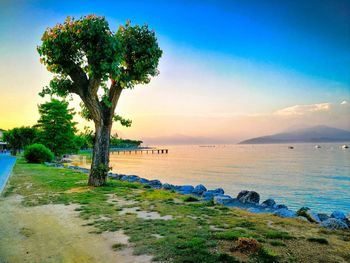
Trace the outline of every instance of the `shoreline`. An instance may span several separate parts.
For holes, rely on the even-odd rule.
[[[202,201],[210,201],[215,204],[222,205],[227,207],[243,209],[249,212],[257,214],[262,213],[274,215],[284,218],[294,218],[312,223],[318,224],[322,227],[330,229],[350,229],[350,222],[349,215],[347,215],[341,211],[337,210],[334,211],[329,215],[325,213],[317,213],[307,207],[302,207],[296,211],[289,209],[285,204],[278,204],[272,199],[267,199],[260,203],[260,196],[256,191],[242,190],[237,194],[237,197],[233,197],[225,194],[224,188],[219,188],[208,190],[204,185],[200,184],[196,186],[188,185],[183,185],[179,186],[161,182],[157,179],[151,180],[134,175],[128,175],[112,173],[108,173],[108,177],[113,180],[127,181],[128,182],[145,184],[154,189],[161,189],[175,192],[180,194],[193,196]],[[61,168],[65,168],[78,171],[85,173],[89,173],[90,169],[80,167],[71,165],[66,166],[62,164],[52,163],[45,163],[47,166]]]
[[[208,263],[259,262],[289,262],[293,257],[293,262],[347,262],[350,257],[350,230],[331,230],[300,220],[279,217],[266,213],[252,213],[242,209],[215,204],[214,201],[203,201],[196,195],[179,194],[179,190],[164,190],[170,186],[166,184],[160,185],[158,181],[145,181],[141,178],[134,176],[123,177],[111,174],[115,179],[108,179],[107,184],[101,187],[87,187],[87,175],[77,167],[63,170],[62,165],[48,164],[62,168],[51,167],[41,164],[27,164],[23,158],[18,158],[11,177],[0,200],[0,222],[4,227],[0,229],[0,261],[37,261],[58,262],[54,259],[69,259],[79,256],[86,263],[100,262],[104,255],[110,255],[108,262],[114,262],[121,257],[128,262],[137,262],[130,255],[134,255],[143,262],[153,261],[166,262],[204,262]],[[192,189],[188,186],[182,186],[181,191]],[[130,182],[136,179],[144,182]]]

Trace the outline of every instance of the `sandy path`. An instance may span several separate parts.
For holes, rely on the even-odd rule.
[[[33,207],[24,207],[20,204],[21,198],[17,196],[0,198],[0,263],[7,262],[11,263],[18,262],[100,262],[108,263],[111,262],[126,263],[137,262],[142,263],[147,262],[151,262],[151,256],[136,256],[132,255],[132,248],[128,242],[128,237],[121,232],[105,233],[100,235],[96,234],[88,234],[95,228],[88,226],[81,226],[87,222],[78,217],[75,210],[76,206],[54,205],[49,205]],[[128,244],[124,250],[115,252],[111,247],[114,243],[119,243]]]

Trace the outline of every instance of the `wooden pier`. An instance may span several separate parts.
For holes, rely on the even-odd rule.
[[[144,154],[142,153],[151,154],[168,154],[168,149],[163,149],[165,148],[160,149],[154,148],[142,148],[140,149],[110,149],[110,153],[113,154],[115,153],[119,155],[120,153],[127,154],[127,153],[130,154],[134,153],[135,154]]]

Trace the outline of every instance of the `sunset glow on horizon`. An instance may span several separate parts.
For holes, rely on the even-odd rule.
[[[302,127],[316,125],[325,125],[350,130],[350,5],[348,1],[323,2],[311,1],[286,1],[285,5],[276,5],[269,1],[253,1],[249,4],[245,1],[178,1],[170,3],[159,1],[125,3],[117,1],[103,1],[98,3],[94,1],[17,1],[0,2],[0,128],[7,129],[24,125],[34,125],[38,118],[37,105],[46,101],[37,94],[48,84],[52,76],[40,62],[36,49],[46,28],[64,20],[67,15],[77,17],[92,13],[105,16],[114,30],[128,19],[134,24],[148,24],[156,33],[163,54],[159,66],[160,74],[148,84],[123,91],[116,113],[133,120],[132,127],[126,128],[115,125],[113,130],[125,138],[150,140],[159,137],[171,140],[185,136],[207,138],[209,142],[234,142],[252,137],[279,132],[292,127]],[[79,100],[75,97],[71,105],[79,112]],[[76,116],[80,129],[89,124]]]

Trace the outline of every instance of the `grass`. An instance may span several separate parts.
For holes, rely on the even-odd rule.
[[[183,199],[184,202],[195,202],[199,201],[199,199],[193,196],[185,196]]]
[[[269,239],[290,239],[295,238],[288,233],[289,232],[274,230],[270,230],[265,233],[265,237]]]
[[[116,251],[122,250],[128,246],[125,244],[119,243],[115,243],[117,244],[113,244],[112,247],[113,250]]]
[[[320,244],[324,244],[328,245],[329,243],[327,239],[326,238],[318,237],[311,237],[307,239],[307,240],[311,242],[315,242]]]
[[[333,262],[346,261],[350,256],[350,244],[346,241],[350,236],[349,232],[323,230],[312,224],[292,219],[285,219],[265,214],[252,214],[243,210],[217,206],[210,202],[201,202],[190,196],[183,196],[171,191],[157,190],[146,188],[142,184],[109,180],[106,186],[97,188],[86,187],[87,176],[82,173],[66,169],[47,167],[43,165],[27,164],[20,158],[14,169],[14,173],[10,180],[10,184],[6,189],[4,196],[18,194],[23,196],[23,205],[30,207],[52,203],[57,204],[76,204],[81,205],[76,210],[80,217],[86,220],[88,225],[95,226],[93,233],[99,234],[105,231],[115,231],[122,230],[128,236],[136,254],[152,254],[155,261],[171,262],[289,262],[292,257],[294,262]],[[232,248],[239,238],[254,238],[263,246],[257,253],[237,253]],[[141,211],[157,212],[162,216],[171,215],[173,220],[148,220],[137,217],[135,213],[119,214],[124,207],[139,207]],[[113,245],[112,250],[122,250],[125,246],[120,243]],[[120,200],[134,201],[134,204],[123,204]],[[329,242],[330,246],[324,246],[325,240]],[[314,234],[318,233],[319,237],[315,238]],[[116,199],[111,201],[111,195]]]
[[[225,240],[236,240],[241,237],[248,237],[250,236],[246,234],[246,231],[240,230],[235,230],[233,231],[227,231],[215,233],[214,236],[216,239]]]
[[[283,242],[278,240],[273,240],[269,242],[272,246],[285,246],[287,245]]]

